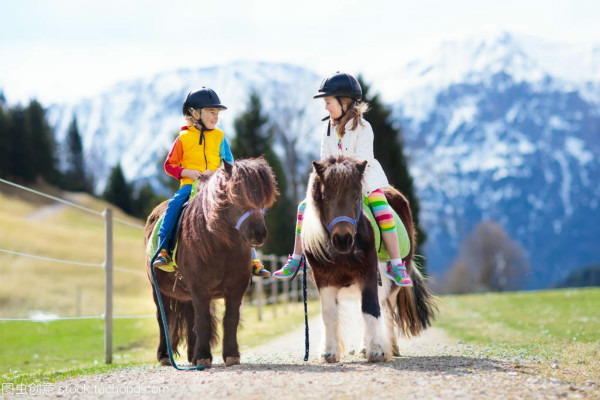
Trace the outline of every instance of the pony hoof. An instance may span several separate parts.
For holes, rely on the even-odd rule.
[[[226,357],[225,363],[227,367],[233,366],[234,365],[239,365],[240,363],[240,357]]]
[[[366,348],[364,347],[360,349],[360,354],[365,357],[366,357]]]
[[[335,363],[340,361],[340,356],[334,353],[324,353],[322,356],[325,361],[329,363]]]
[[[212,364],[210,359],[208,358],[206,359],[200,359],[196,360],[195,366],[203,366],[206,368],[211,368]]]
[[[171,366],[171,363],[169,357],[164,357],[159,359],[159,364],[162,366]]]
[[[383,352],[375,351],[371,351],[368,356],[367,361],[371,363],[385,362],[385,355]]]
[[[400,355],[399,347],[397,345],[393,345],[392,348],[392,352],[393,356],[397,357],[401,356]]]

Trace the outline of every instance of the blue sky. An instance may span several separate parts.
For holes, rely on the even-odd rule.
[[[121,80],[147,76],[184,67],[199,67],[246,59],[293,63],[307,66],[324,75],[339,69],[355,73],[361,72],[372,79],[379,72],[404,63],[422,50],[443,40],[502,30],[535,36],[561,42],[600,42],[600,1],[585,0],[561,1],[542,0],[498,1],[472,0],[350,1],[302,0],[293,2],[280,0],[232,1],[171,1],[109,0],[96,1],[76,0],[0,0],[0,86],[10,102],[25,101],[35,96],[44,103],[73,100],[92,95]]]

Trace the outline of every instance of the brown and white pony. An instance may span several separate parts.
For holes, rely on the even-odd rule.
[[[436,308],[435,299],[426,286],[423,278],[414,264],[415,232],[408,200],[393,187],[384,188],[384,192],[390,205],[398,214],[407,229],[411,244],[410,254],[403,258],[415,286],[409,288],[397,286],[385,276],[386,264],[378,260],[372,225],[362,211],[362,180],[367,163],[344,157],[331,157],[320,162],[313,162],[314,170],[310,177],[307,192],[307,200],[302,229],[304,252],[311,269],[312,276],[319,290],[325,333],[323,357],[327,362],[338,362],[345,346],[340,329],[339,303],[340,295],[346,291],[359,294],[365,328],[363,342],[368,362],[386,361],[399,354],[397,342],[397,328],[407,337],[417,335],[430,324]]]
[[[251,248],[261,246],[266,238],[267,232],[262,211],[273,204],[278,193],[272,169],[263,158],[236,160],[233,165],[226,162],[205,182],[198,186],[198,191],[185,212],[181,228],[176,259],[179,273],[169,273],[155,268],[155,274],[163,301],[173,354],[177,352],[177,346],[187,339],[187,359],[195,366],[211,367],[212,363],[211,347],[218,339],[217,334],[214,301],[220,298],[225,298],[225,312],[223,320],[223,359],[227,366],[241,363],[237,338],[241,301],[251,279]],[[155,290],[152,284],[154,301],[157,305],[157,318],[160,329],[160,340],[157,353],[158,361],[163,365],[171,365]],[[153,210],[146,223],[145,236],[147,242],[156,223],[167,207],[167,202],[163,202]],[[146,268],[151,284],[150,261],[146,259]]]

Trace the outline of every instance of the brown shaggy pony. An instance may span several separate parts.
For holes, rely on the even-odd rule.
[[[408,337],[418,334],[430,324],[435,308],[435,301],[414,263],[415,234],[410,207],[406,198],[394,188],[388,187],[383,190],[390,205],[398,214],[405,226],[409,235],[411,246],[410,253],[403,258],[414,285],[413,287],[399,287],[385,276],[386,263],[378,261],[373,228],[367,217],[361,212],[362,180],[367,163],[344,157],[330,157],[320,162],[313,162],[314,170],[310,178],[307,193],[307,200],[302,229],[302,239],[305,255],[311,267],[312,276],[319,290],[323,319],[325,327],[325,339],[323,357],[327,362],[338,362],[344,350],[344,344],[340,334],[338,300],[343,288],[359,294],[365,326],[364,339],[365,354],[369,362],[379,362],[388,360],[394,355],[399,355],[396,328]]]
[[[278,193],[272,169],[263,158],[238,160],[232,165],[226,162],[205,182],[199,185],[198,192],[185,212],[181,228],[176,258],[177,272],[169,273],[158,269],[154,270],[164,305],[173,354],[177,352],[177,346],[187,339],[187,358],[193,365],[210,367],[212,363],[211,347],[217,340],[214,299],[224,298],[226,308],[223,320],[223,359],[227,366],[241,363],[237,339],[237,333],[242,299],[251,279],[251,248],[261,246],[266,238],[267,231],[261,209],[272,206]],[[171,365],[154,285],[152,286],[154,300],[157,307],[157,318],[160,329],[160,340],[157,353],[158,361],[163,365]],[[156,223],[165,210],[168,202],[164,202],[153,210],[146,223],[145,236],[147,243]],[[236,226],[247,211],[254,211],[241,224],[238,231]],[[147,273],[152,285],[150,260],[146,258]]]

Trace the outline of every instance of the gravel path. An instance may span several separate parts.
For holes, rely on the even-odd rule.
[[[424,399],[525,399],[600,398],[596,387],[574,387],[567,383],[534,375],[526,366],[514,361],[490,359],[477,354],[474,349],[449,338],[438,328],[429,329],[420,338],[399,341],[402,356],[383,364],[368,364],[359,356],[358,345],[362,329],[359,313],[351,313],[359,318],[351,318],[347,324],[348,353],[339,364],[325,364],[320,361],[318,347],[321,331],[320,318],[310,320],[311,348],[309,361],[304,363],[304,328],[279,338],[268,345],[244,351],[242,355],[242,365],[227,368],[222,363],[220,354],[215,355],[216,364],[210,369],[203,371],[177,371],[173,368],[156,366],[138,367],[102,375],[82,377],[37,388],[36,394],[10,396],[16,398],[112,399],[127,397],[143,399],[220,399],[224,398],[245,399]]]

